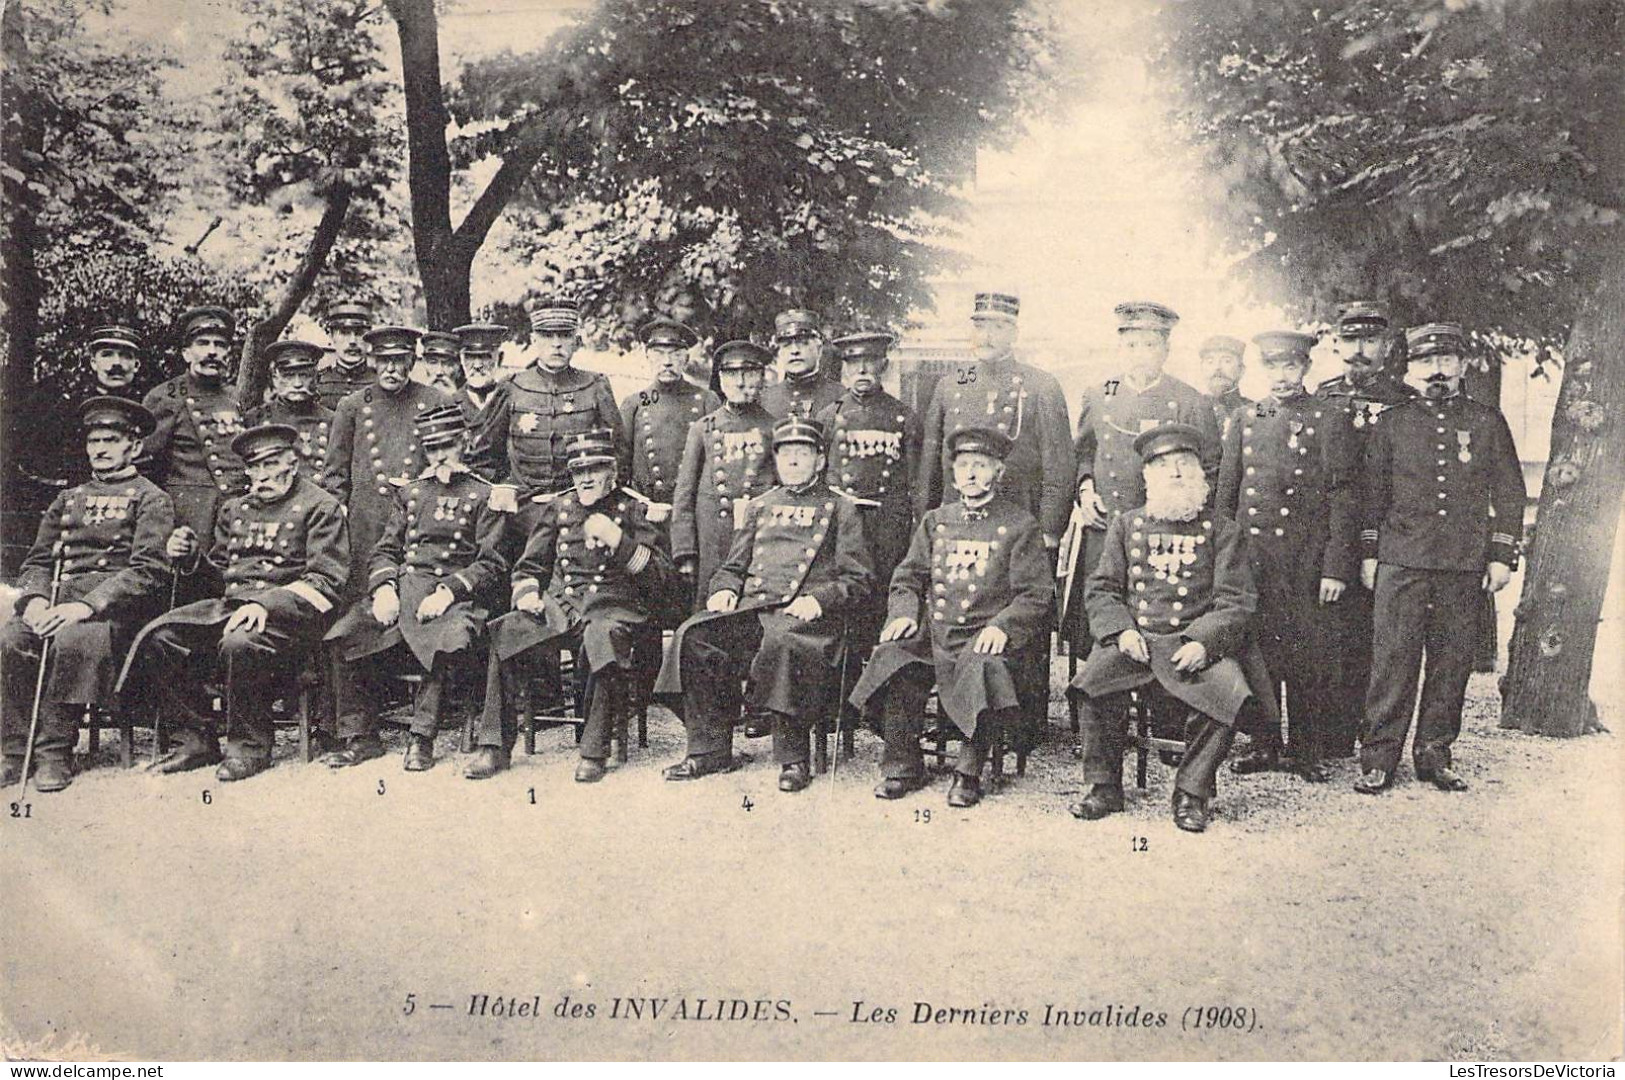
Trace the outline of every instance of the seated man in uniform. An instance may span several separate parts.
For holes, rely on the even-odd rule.
[[[79,715],[84,705],[110,703],[117,662],[137,627],[161,610],[172,581],[163,547],[173,527],[173,505],[168,495],[134,470],[143,436],[153,430],[156,420],[145,407],[120,397],[90,397],[80,409],[91,479],[57,496],[41,520],[36,541],[21,566],[15,616],[0,631],[0,739],[4,745],[4,787],[21,780],[42,645],[50,643],[50,668],[46,675],[34,743],[36,791],[59,791],[71,783],[71,752],[77,740]],[[51,603],[54,564],[60,562],[60,578]]]
[[[232,440],[231,450],[245,462],[250,491],[223,502],[206,555],[189,529],[178,529],[168,538],[167,553],[184,571],[223,587],[224,596],[184,605],[146,625],[132,647],[119,680],[119,692],[158,702],[164,719],[180,736],[169,754],[157,763],[157,772],[176,773],[220,762],[217,779],[237,782],[270,766],[273,738],[272,702],[329,626],[349,568],[349,534],[343,508],[335,498],[299,475],[295,429],[284,425],[266,425],[243,431]],[[213,716],[204,711],[209,685],[223,685],[226,756],[222,762]]]
[[[1084,596],[1089,628],[1096,645],[1069,690],[1079,697],[1086,795],[1069,809],[1078,819],[1095,820],[1123,810],[1122,767],[1126,694],[1145,687],[1159,716],[1175,703],[1185,711],[1186,749],[1175,779],[1172,814],[1179,829],[1199,833],[1207,827],[1217,769],[1231,746],[1239,712],[1253,695],[1246,672],[1236,658],[1246,642],[1246,628],[1258,602],[1241,530],[1233,521],[1204,512],[1210,489],[1202,470],[1203,432],[1192,426],[1171,422],[1141,434],[1133,443],[1144,464],[1145,503],[1111,519],[1099,562],[1086,583]]]
[[[357,602],[326,636],[337,644],[334,668],[338,731],[345,744],[326,759],[335,768],[361,764],[385,752],[377,734],[379,702],[388,696],[387,676],[404,671],[426,676],[415,699],[404,770],[424,771],[434,766],[434,738],[440,724],[448,669],[456,656],[470,652],[482,638],[495,586],[506,570],[502,549],[505,515],[489,507],[490,485],[469,471],[460,458],[465,432],[463,413],[455,402],[424,409],[416,416],[415,429],[428,466],[418,476],[397,482],[396,505],[370,558],[367,598]]]
[[[948,795],[948,805],[967,809],[981,800],[980,776],[995,725],[1010,722],[1019,710],[1020,655],[1029,649],[1047,648],[1047,625],[1053,599],[1052,573],[1039,524],[1025,508],[997,489],[1014,441],[994,429],[966,427],[949,437],[953,483],[961,499],[924,513],[908,552],[892,576],[887,616],[878,646],[850,699],[868,714],[883,714],[885,746],[876,798],[896,799],[925,786],[928,780],[920,747],[924,708],[934,681],[943,713],[965,736]],[[921,632],[929,611],[929,631]]]
[[[824,479],[826,440],[821,424],[792,415],[773,428],[774,457],[780,486],[750,500],[726,560],[708,582],[707,611],[690,618],[679,628],[656,687],[656,695],[681,696],[688,746],[685,760],[664,770],[666,780],[689,780],[733,769],[732,730],[741,713],[741,680],[749,673],[751,705],[770,717],[775,759],[781,766],[779,790],[792,793],[808,787],[811,724],[838,708],[839,673],[835,666],[845,621],[866,599],[874,583],[858,509],[850,499],[831,490]]]
[[[586,784],[604,777],[610,738],[617,719],[628,716],[640,698],[633,689],[641,675],[634,666],[650,656],[633,650],[641,631],[650,624],[650,600],[676,576],[656,529],[647,516],[648,505],[617,483],[618,449],[614,431],[592,430],[573,439],[568,462],[574,488],[549,499],[512,573],[512,612],[494,622],[485,703],[477,735],[478,751],[464,773],[470,779],[485,779],[507,768],[517,732],[517,704],[523,695],[523,682],[544,647],[570,643],[586,673],[586,712],[575,779]]]

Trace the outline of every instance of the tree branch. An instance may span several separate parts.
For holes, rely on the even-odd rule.
[[[457,242],[477,248],[484,242],[489,231],[511,200],[518,194],[547,149],[542,120],[532,121],[522,133],[517,146],[503,161],[497,172],[481,193],[455,232]]]

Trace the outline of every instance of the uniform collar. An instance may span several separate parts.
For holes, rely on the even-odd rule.
[[[959,504],[963,518],[967,521],[976,521],[985,519],[997,499],[996,492],[987,497],[985,501],[974,507],[970,506],[962,498]]]
[[[116,473],[104,475],[97,475],[92,472],[92,477],[97,483],[112,484],[132,479],[139,474],[134,465],[130,464]]]

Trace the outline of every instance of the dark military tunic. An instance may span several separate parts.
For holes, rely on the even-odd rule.
[[[351,598],[365,594],[369,559],[395,506],[395,479],[420,476],[428,462],[416,437],[415,418],[423,409],[450,403],[451,399],[438,389],[410,380],[399,392],[391,394],[374,385],[352,394],[341,402],[333,420],[322,485],[348,507],[352,563],[349,576]]]
[[[696,558],[695,607],[700,611],[711,591],[711,578],[730,550],[736,525],[742,522],[748,500],[772,488],[776,482],[771,446],[774,417],[756,403],[737,410],[726,404],[689,426],[674,494],[670,550],[675,561]]]
[[[325,366],[318,372],[316,384],[316,395],[321,406],[329,410],[336,411],[339,403],[350,394],[373,386],[376,380],[376,372],[369,363],[363,362],[348,368],[335,362],[330,366]]]
[[[177,526],[190,526],[201,539],[212,535],[216,510],[223,498],[241,493],[247,486],[242,464],[230,447],[231,439],[244,428],[235,389],[228,385],[206,386],[184,373],[157,386],[147,394],[142,403],[157,419],[156,429],[143,442],[141,471],[172,496]]]
[[[64,393],[42,389],[29,397],[13,418],[9,450],[22,476],[47,492],[34,507],[42,507],[57,494],[90,481],[92,476],[85,447],[85,430],[80,419],[80,410],[84,401],[94,396],[110,396],[139,401],[142,395],[132,387],[116,391],[103,388],[98,385],[87,391]]]
[[[629,485],[656,503],[672,504],[690,424],[721,407],[721,399],[713,392],[681,380],[668,386],[657,381],[622,400],[620,409],[623,425],[630,441],[632,462]]]
[[[1092,478],[1095,491],[1104,506],[1107,525],[1117,515],[1144,504],[1145,494],[1141,460],[1132,445],[1139,435],[1165,423],[1176,422],[1192,425],[1204,434],[1202,465],[1210,484],[1216,480],[1221,456],[1220,427],[1209,399],[1187,383],[1165,373],[1142,390],[1126,378],[1111,378],[1084,391],[1074,446],[1077,486]],[[1082,588],[1103,548],[1105,529],[1087,529],[1073,574],[1065,634],[1076,646],[1089,642],[1081,600]]]
[[[681,624],[654,691],[668,695],[715,688],[718,700],[729,698],[717,665],[751,671],[751,706],[804,719],[836,705],[831,690],[843,619],[875,586],[857,506],[818,479],[800,490],[777,486],[747,503],[746,518],[733,537],[733,545],[704,592],[704,599],[727,590],[740,598],[732,612],[702,612]],[[751,649],[722,651],[732,656],[719,656],[704,643],[730,636],[731,624],[738,624]],[[822,608],[822,615],[805,623],[782,610],[799,596],[811,596]]]
[[[823,423],[830,443],[825,479],[830,485],[854,497],[860,508],[877,585],[872,606],[876,623],[884,609],[885,591],[892,573],[907,550],[913,522],[913,494],[923,442],[923,423],[910,407],[879,388],[863,399],[849,391],[815,417]]]
[[[1249,563],[1259,596],[1253,636],[1261,648],[1274,685],[1285,684],[1292,740],[1304,760],[1317,760],[1333,747],[1322,746],[1341,705],[1332,694],[1340,686],[1336,614],[1319,600],[1319,582],[1325,577],[1350,585],[1358,579],[1358,461],[1352,427],[1344,410],[1301,392],[1283,401],[1267,400],[1236,412],[1227,437],[1215,500],[1216,510],[1245,528]]]
[[[1414,398],[1385,412],[1366,443],[1363,554],[1379,561],[1374,603],[1373,665],[1366,701],[1366,724],[1361,755],[1363,768],[1393,770],[1402,752],[1415,703],[1424,654],[1427,660],[1412,757],[1421,773],[1450,764],[1450,749],[1460,730],[1462,707],[1477,637],[1482,578],[1490,561],[1516,568],[1526,492],[1515,444],[1504,417],[1496,410],[1459,394],[1441,402]]]
[[[1212,408],[1219,430],[1221,439],[1228,435],[1230,418],[1242,408],[1256,404],[1252,399],[1246,397],[1237,388],[1233,388],[1222,395],[1205,395]]]
[[[223,503],[206,553],[194,571],[221,588],[224,596],[184,605],[149,623],[135,640],[120,676],[119,691],[142,701],[157,701],[159,715],[193,729],[210,731],[214,720],[204,711],[206,683],[224,682],[229,754],[264,759],[271,752],[272,724],[269,708],[280,682],[290,676],[333,619],[350,563],[350,540],[344,510],[336,498],[302,477],[296,477],[291,489],[278,501],[265,505],[248,496],[234,496]],[[251,603],[265,607],[268,616],[264,630],[222,635],[220,628],[238,608]]]
[[[555,374],[533,365],[496,385],[479,429],[474,432],[467,459],[471,468],[495,482],[517,486],[521,499],[560,491],[570,486],[567,445],[574,436],[598,427],[614,431],[623,475],[629,475],[629,445],[609,382],[604,375],[570,368]]]
[[[471,445],[475,433],[483,426],[491,404],[496,392],[496,384],[481,395],[477,395],[465,385],[455,396],[463,416],[468,435],[465,443]]]
[[[1016,444],[1007,459],[1001,490],[1038,520],[1043,535],[1058,539],[1065,530],[1073,499],[1073,459],[1069,445],[1070,426],[1065,399],[1054,376],[1008,357],[997,361],[963,365],[939,381],[924,420],[924,439],[916,502],[917,516],[953,498],[951,436],[964,427],[993,427],[1009,436]]]
[[[850,697],[851,702],[868,713],[879,713],[887,684],[900,672],[914,665],[932,665],[942,710],[967,737],[975,734],[984,713],[1021,705],[1019,655],[1031,649],[1047,649],[1046,634],[1053,598],[1051,569],[1038,525],[1025,508],[1006,495],[999,495],[983,507],[972,509],[957,501],[925,513],[890,583],[887,619],[908,618],[920,625],[913,637],[879,645]],[[987,626],[997,626],[1009,636],[1003,655],[976,653],[970,646]]]
[[[1337,604],[1332,607],[1336,648],[1340,661],[1335,684],[1327,689],[1327,696],[1335,703],[1327,753],[1343,757],[1353,753],[1358,732],[1364,723],[1364,700],[1371,672],[1373,597],[1356,575]],[[1385,374],[1379,374],[1362,385],[1342,375],[1320,383],[1313,396],[1347,413],[1354,440],[1356,461],[1363,462],[1365,446],[1386,410],[1415,396],[1406,384]]]
[[[522,692],[516,660],[536,647],[567,640],[579,642],[582,666],[595,677],[594,690],[604,685],[612,702],[600,699],[590,704],[581,752],[586,757],[603,758],[613,711],[630,703],[626,680],[640,663],[652,670],[656,654],[637,650],[640,637],[652,623],[651,598],[670,588],[674,572],[657,527],[648,521],[646,504],[621,487],[590,507],[583,507],[573,489],[543,503],[540,516],[511,575],[513,604],[534,593],[544,593],[542,615],[515,609],[492,623],[492,652],[478,741],[481,746],[511,747],[517,732],[516,704]],[[622,541],[612,550],[587,537],[585,523],[593,514],[603,514],[622,528]]]
[[[760,399],[762,407],[776,418],[782,419],[792,415],[814,419],[825,409],[843,396],[844,388],[838,380],[829,378],[821,371],[798,378],[789,376],[764,386]]]
[[[244,416],[244,427],[252,427],[267,424],[282,424],[294,427],[300,433],[297,448],[302,475],[319,484],[322,480],[330,438],[332,422],[335,414],[317,399],[298,407],[273,396]]]
[[[0,631],[3,739],[7,755],[21,755],[30,718],[41,640],[26,627],[20,615],[35,597],[49,600],[56,547],[60,543],[62,566],[57,603],[82,602],[93,610],[89,619],[59,631],[51,640],[51,664],[42,701],[37,748],[43,753],[68,754],[76,740],[78,716],[58,705],[109,704],[122,653],[141,624],[162,610],[170,595],[171,575],[164,547],[173,526],[173,503],[167,495],[145,478],[132,474],[126,479],[89,482],[57,496],[41,520],[35,544],[22,564],[14,615]]]

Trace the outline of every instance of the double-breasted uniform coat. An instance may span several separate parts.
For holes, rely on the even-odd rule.
[[[807,419],[814,419],[844,394],[842,383],[820,370],[812,374],[798,377],[788,375],[763,387],[760,398],[762,406],[778,420],[795,416]]]
[[[335,412],[316,398],[298,406],[277,397],[269,397],[260,405],[244,415],[244,427],[253,427],[267,424],[281,424],[293,427],[298,433],[297,451],[302,474],[318,484],[322,483]]]
[[[149,390],[142,403],[158,421],[155,430],[144,439],[139,469],[173,498],[177,526],[191,527],[201,540],[212,535],[216,512],[222,500],[247,489],[243,465],[229,444],[244,427],[236,390],[227,384],[205,384],[186,372]]]
[[[737,407],[725,404],[689,426],[675,488],[671,532],[671,553],[675,562],[695,559],[694,608],[700,611],[711,592],[710,579],[730,552],[736,528],[743,520],[748,501],[776,486],[772,449],[772,434],[775,418],[758,403]]]
[[[57,603],[80,602],[92,608],[92,617],[57,632],[52,638],[51,661],[42,696],[36,750],[40,755],[67,758],[77,738],[78,716],[73,706],[111,703],[120,660],[135,633],[144,622],[164,609],[173,582],[164,546],[175,524],[171,497],[132,469],[124,479],[91,480],[57,496],[40,521],[35,543],[24,560],[16,585],[15,615],[0,630],[0,735],[6,757],[23,756],[42,643],[19,616],[35,598],[49,599],[54,562],[62,560]]]
[[[328,352],[317,375],[316,386],[316,397],[322,407],[335,412],[340,402],[351,394],[375,385],[376,373],[370,363],[364,361],[347,367],[337,361],[337,353]]]
[[[222,504],[207,552],[190,570],[221,589],[223,595],[181,606],[149,623],[139,634],[120,673],[119,692],[147,701],[156,701],[162,718],[208,740],[214,731],[216,720],[199,708],[210,696],[203,688],[212,681],[223,685],[227,756],[268,761],[272,747],[273,725],[270,708],[280,684],[293,675],[335,617],[350,564],[349,532],[343,508],[335,497],[301,476],[280,499],[267,504],[249,496],[234,496]],[[242,605],[263,605],[268,615],[263,630],[222,634],[221,627]]]

